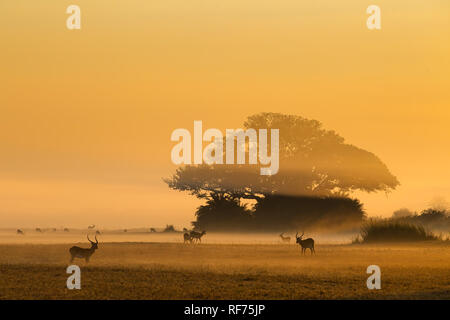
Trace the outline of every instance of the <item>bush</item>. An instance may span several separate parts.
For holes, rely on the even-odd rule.
[[[370,220],[362,226],[360,235],[362,239],[358,239],[353,243],[366,243],[389,242],[402,242],[419,241],[438,240],[438,237],[429,232],[427,232],[423,226],[391,220]]]
[[[415,213],[406,208],[402,208],[393,212],[392,218],[400,218],[411,217],[415,215]]]
[[[206,204],[198,207],[196,213],[197,220],[191,223],[196,230],[220,231],[241,231],[248,230],[252,219],[251,212],[247,210],[245,205],[241,205],[237,199],[233,199],[221,197],[215,197],[215,198],[208,200]]]
[[[164,228],[163,232],[177,232],[174,227],[173,225],[166,225],[165,230]]]
[[[399,222],[413,224],[417,225],[421,225],[434,232],[450,232],[450,218],[449,213],[445,210],[436,210],[431,208],[422,211],[421,214],[415,214],[407,216],[393,216],[393,220],[394,219]]]
[[[351,229],[358,230],[365,217],[365,213],[359,200],[345,197],[327,197],[272,195],[257,200],[253,210],[250,210],[237,199],[223,196],[215,196],[204,205],[198,207],[196,213],[196,220],[192,223],[195,229],[213,231],[267,231],[278,232],[311,229],[334,230]]]
[[[358,200],[345,197],[327,197],[272,195],[274,196],[267,196],[256,203],[254,210],[254,222],[257,228],[261,230],[272,231],[301,230],[305,229],[312,230],[320,230],[334,231],[342,229],[358,229],[365,218],[365,213],[362,205]]]

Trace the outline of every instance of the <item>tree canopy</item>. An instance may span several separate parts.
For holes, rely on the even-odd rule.
[[[164,180],[170,188],[181,191],[186,191],[200,198],[213,199],[212,196],[220,194],[223,198],[234,199],[261,199],[269,195],[330,196],[347,195],[351,192],[358,190],[368,192],[388,192],[395,189],[399,184],[397,178],[391,174],[386,165],[374,154],[350,144],[345,143],[345,139],[333,131],[324,129],[319,121],[307,119],[299,116],[276,113],[260,113],[248,117],[244,124],[244,129],[279,129],[279,138],[280,166],[278,174],[270,176],[260,176],[258,166],[252,165],[225,165],[221,164],[207,165],[190,165],[179,167],[171,177]]]

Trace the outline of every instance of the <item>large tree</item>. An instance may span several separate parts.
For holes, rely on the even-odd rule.
[[[345,142],[344,138],[333,131],[324,129],[319,121],[306,119],[302,117],[277,113],[260,113],[249,117],[244,123],[244,129],[279,129],[280,170],[277,174],[270,176],[260,176],[259,166],[251,165],[189,165],[178,168],[171,178],[165,180],[171,189],[186,191],[200,198],[205,198],[209,200],[218,195],[234,200],[245,199],[261,199],[270,195],[328,196],[345,195],[357,190],[368,192],[388,192],[396,188],[399,183],[380,159],[372,153]]]

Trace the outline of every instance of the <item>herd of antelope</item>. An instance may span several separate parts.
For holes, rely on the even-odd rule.
[[[91,240],[87,234],[87,238],[91,245],[91,248],[83,248],[76,246],[71,247],[69,250],[71,257],[70,263],[76,258],[80,258],[85,259],[86,263],[88,263],[91,257],[95,252],[98,248],[98,242],[97,235],[101,234],[100,230],[96,230],[95,235],[95,242]],[[310,249],[311,255],[315,254],[314,241],[312,238],[303,239],[304,232],[299,236],[297,231],[295,236],[296,242],[301,248],[301,253],[302,255],[306,254],[307,249]],[[190,231],[183,227],[183,236],[184,244],[188,243],[190,244],[201,243],[201,239],[206,233],[206,231],[199,232],[194,230]],[[285,237],[284,232],[279,235],[283,243],[290,243],[292,237],[286,236]],[[17,234],[21,235],[25,234],[23,230],[17,229]],[[95,227],[95,225],[88,226],[88,230],[93,230]],[[41,233],[44,231],[40,228],[36,228],[35,231]],[[156,231],[153,227],[150,230],[151,233],[155,233]],[[69,228],[64,228],[63,231],[65,232],[69,232]],[[51,231],[56,232],[56,228],[52,228]],[[126,232],[129,230],[125,229],[122,231]]]
[[[86,263],[88,263],[91,257],[95,252],[98,248],[98,243],[97,234],[95,237],[95,242],[90,239],[88,234],[87,238],[91,245],[91,248],[81,248],[77,246],[72,246],[69,250],[71,257],[71,264],[75,258],[85,259]],[[299,237],[297,232],[295,237],[296,239],[296,243],[300,245],[301,249],[301,255],[306,254],[306,250],[310,248],[311,254],[315,254],[314,244],[314,240],[311,238],[303,239],[304,232]],[[193,230],[188,232],[187,229],[184,229],[183,239],[184,237],[184,243],[201,243],[201,239],[206,233],[206,231],[199,232]],[[292,238],[284,236],[284,233],[281,233],[280,236],[283,242],[289,243]]]
[[[36,229],[35,227],[35,232],[39,233],[43,233],[47,231],[56,232],[57,232],[57,228],[52,228],[42,229],[38,227]],[[17,229],[16,232],[17,234],[21,235],[25,235],[25,232],[21,229]],[[95,225],[90,225],[86,228],[89,230],[91,230],[95,228]],[[63,232],[69,232],[71,231],[67,228],[63,228]],[[101,233],[98,229],[95,234],[100,235]]]
[[[297,231],[295,238],[296,238],[296,242],[301,248],[301,255],[306,254],[306,250],[310,248],[311,255],[315,254],[314,241],[312,238],[303,239],[304,232],[299,237]],[[194,243],[201,242],[202,236],[206,234],[206,231],[199,232],[195,231],[191,231],[189,232],[184,232],[183,237],[185,243]],[[284,232],[279,235],[284,243],[290,243],[291,237],[287,236],[284,236]],[[185,228],[184,231],[188,231]]]

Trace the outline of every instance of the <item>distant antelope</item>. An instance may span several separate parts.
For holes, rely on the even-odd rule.
[[[184,236],[184,243],[188,242],[191,243],[193,242],[193,237],[188,233],[184,233],[183,238]]]
[[[206,231],[199,232],[193,231],[191,231],[189,235],[190,235],[193,241],[201,242],[201,240],[202,236],[206,234]]]
[[[128,230],[126,229],[123,230],[126,234]]]
[[[36,228],[35,231],[37,232],[41,232],[43,231],[39,228]]]
[[[150,232],[153,233],[157,232],[156,231],[156,229],[154,228],[150,228]]]
[[[302,238],[304,234],[304,231],[301,236],[298,236],[298,231],[296,234],[296,243],[300,245],[302,249],[302,254],[305,254],[307,249],[309,248],[311,251],[311,256],[314,252],[315,253],[314,245],[314,241],[312,238],[308,238],[304,240],[302,240]]]
[[[17,229],[16,233],[17,231],[17,234],[24,235],[24,233],[21,229]]]
[[[287,236],[286,237],[282,234],[284,234],[284,232],[280,234],[280,236],[283,242],[290,243],[291,237]]]
[[[68,228],[64,228],[64,232],[69,232],[69,229]]]
[[[88,234],[87,236],[88,241],[91,243],[91,248],[87,249],[78,247],[79,246],[74,246],[69,249],[69,251],[71,255],[71,261],[69,262],[73,262],[74,258],[84,258],[86,262],[89,262],[89,260],[91,256],[98,248],[98,241],[96,235],[95,238],[96,242],[94,242],[90,240]]]

